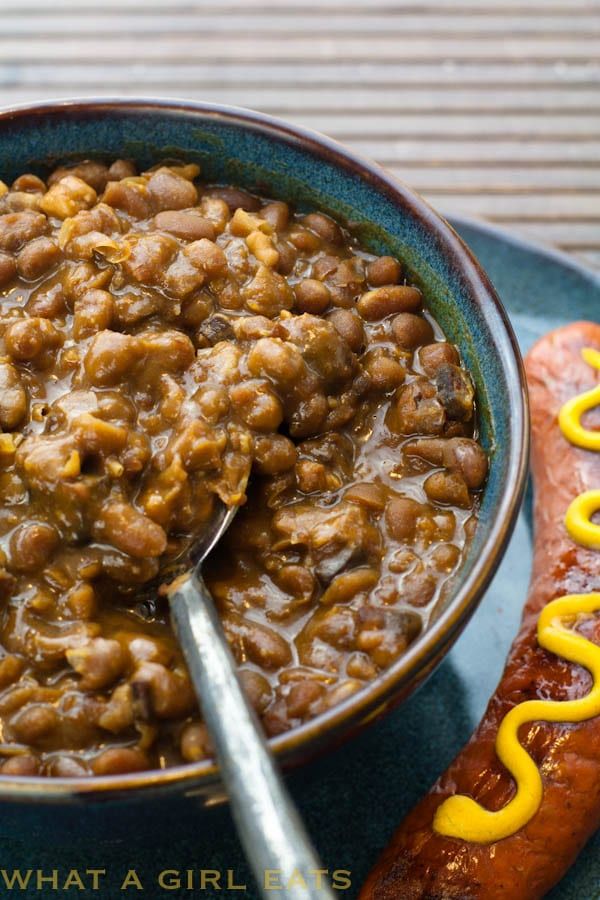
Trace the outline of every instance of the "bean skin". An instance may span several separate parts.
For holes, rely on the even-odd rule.
[[[378,287],[386,285],[393,285],[398,284],[402,276],[402,266],[397,260],[389,256],[382,256],[369,263],[366,273],[369,284],[374,287]]]
[[[167,210],[157,214],[154,220],[155,227],[159,230],[166,231],[179,238],[189,241],[195,241],[204,238],[214,242],[216,235],[214,224],[194,210],[187,210],[177,211]]]
[[[0,289],[6,285],[15,277],[17,270],[16,262],[14,258],[11,254],[0,250]]]
[[[331,297],[329,289],[321,282],[315,279],[305,279],[296,285],[294,289],[296,300],[296,309],[300,312],[305,312],[313,314],[321,314],[326,310],[330,303]]]
[[[0,768],[0,774],[7,776],[17,776],[17,777],[38,775],[40,771],[40,764],[38,758],[29,754],[20,755],[12,757],[3,762]]]
[[[398,314],[392,322],[392,332],[395,340],[402,349],[409,350],[413,350],[420,346],[431,343],[434,338],[433,328],[427,320],[422,317],[411,313],[407,312]]]
[[[49,320],[39,317],[32,317],[25,319],[19,320],[9,326],[5,333],[5,343],[7,351],[13,359],[24,362],[41,361],[45,353],[54,349],[62,343],[62,335]]]
[[[357,306],[358,312],[368,321],[373,321],[384,318],[390,315],[405,312],[413,312],[421,306],[422,300],[422,293],[416,287],[396,285],[398,286],[387,286],[376,288],[363,294],[358,301]]]
[[[16,260],[17,268],[20,276],[26,280],[33,281],[39,278],[48,270],[57,263],[61,256],[61,252],[57,243],[44,235],[27,244],[19,253]]]
[[[467,485],[463,477],[457,473],[447,473],[439,472],[431,475],[424,483],[424,489],[429,499],[437,503],[469,508],[472,502],[469,494]]]
[[[34,573],[41,570],[51,557],[59,542],[59,535],[52,524],[29,522],[22,525],[10,536],[10,553],[13,566],[20,571]]]
[[[130,747],[119,747],[117,748],[109,748],[101,753],[92,760],[92,767],[94,774],[100,776],[125,774],[146,770],[149,766],[149,760],[146,754],[142,751],[136,748]]]
[[[440,342],[426,345],[420,349],[418,356],[424,371],[429,377],[434,377],[440,367],[446,364],[459,365],[460,360],[458,353],[452,344],[444,342]]]
[[[107,330],[103,330],[97,334],[86,354],[84,361],[85,371],[92,384],[100,386],[108,386],[118,384],[124,377],[130,373],[132,361],[140,358],[143,351],[138,340],[131,336]]]
[[[166,550],[167,539],[164,529],[146,516],[139,512],[132,505],[122,502],[114,501],[108,503],[100,512],[100,517],[94,529],[98,537],[103,537],[109,540],[114,546],[135,558],[158,557]]]
[[[20,423],[26,414],[28,402],[28,396],[18,371],[10,362],[0,360],[0,424],[4,430],[12,430]]]

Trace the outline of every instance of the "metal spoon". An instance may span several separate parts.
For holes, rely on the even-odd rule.
[[[247,701],[237,676],[235,666],[212,599],[201,577],[201,565],[232,522],[238,507],[228,508],[221,504],[218,515],[198,546],[194,548],[195,567],[177,578],[167,591],[172,619],[206,723],[214,742],[222,776],[228,791],[239,835],[262,895],[270,900],[331,900],[333,895],[317,873],[326,873],[311,845],[303,824],[283,783],[254,712]],[[277,870],[276,882],[286,885],[280,891],[265,883],[267,870]]]

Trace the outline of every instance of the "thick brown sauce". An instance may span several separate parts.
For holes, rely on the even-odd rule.
[[[248,499],[205,570],[248,693],[270,735],[306,721],[359,689],[402,654],[443,600],[472,532],[487,461],[476,440],[473,392],[457,353],[422,307],[421,292],[407,283],[400,262],[362,252],[349,233],[323,214],[295,215],[285,203],[260,199],[237,189],[200,186],[195,167],[160,167],[139,177],[130,163],[118,161],[110,168],[93,162],[53,174],[46,183],[28,174],[0,193],[0,588],[2,600],[0,677],[1,769],[2,774],[109,774],[202,759],[212,751],[157,587],[208,523],[217,502],[243,504],[246,479],[252,475]]]

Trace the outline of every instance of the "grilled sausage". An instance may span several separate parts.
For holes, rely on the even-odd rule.
[[[541,774],[543,790],[539,810],[516,833],[490,844],[474,843],[437,833],[433,826],[434,815],[446,797],[466,793],[488,810],[499,810],[515,795],[515,782],[496,756],[495,743],[499,725],[511,708],[529,699],[571,700],[588,694],[593,680],[585,669],[539,647],[536,628],[540,611],[551,601],[566,594],[600,592],[600,552],[574,544],[564,527],[564,515],[576,494],[600,487],[600,453],[578,448],[565,439],[556,420],[563,403],[598,384],[600,375],[582,359],[581,350],[587,346],[600,351],[600,325],[580,322],[556,330],[539,341],[528,354],[526,367],[532,410],[532,471],[534,483],[534,556],[532,577],[520,631],[512,646],[501,681],[469,743],[400,826],[362,888],[359,900],[476,900],[534,900],[541,897],[562,877],[592,833],[600,826],[600,716],[577,724],[534,722],[520,728],[518,739],[533,759]],[[600,644],[600,623],[594,617],[582,626],[589,641]],[[600,409],[590,410],[584,423],[587,429],[600,429]]]

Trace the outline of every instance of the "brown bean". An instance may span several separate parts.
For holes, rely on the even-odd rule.
[[[260,714],[265,710],[271,701],[273,694],[271,686],[265,676],[258,672],[252,669],[240,668],[238,674],[244,691],[252,707]]]
[[[183,251],[186,258],[190,260],[194,266],[203,271],[208,279],[220,278],[227,274],[227,258],[222,248],[212,241],[205,238],[203,238],[188,245]]]
[[[89,413],[81,413],[81,415],[72,417],[73,430],[79,449],[85,454],[93,455],[100,454],[107,457],[114,453],[120,453],[127,445],[130,435],[126,428],[103,420]]]
[[[418,354],[420,363],[424,371],[429,377],[433,377],[441,366],[445,364],[460,365],[460,359],[457,350],[452,344],[445,342],[437,342],[422,347]]]
[[[105,289],[113,276],[111,268],[99,269],[90,262],[84,261],[68,267],[64,273],[63,284],[65,295],[68,299],[73,300],[83,295],[87,290],[96,289]]]
[[[305,494],[327,491],[329,487],[328,480],[328,473],[326,467],[321,463],[311,460],[303,459],[296,462],[296,480],[298,489]]]
[[[10,728],[16,740],[29,744],[35,744],[56,729],[59,723],[59,714],[53,706],[46,704],[31,703],[22,708],[10,721]]]
[[[288,239],[297,250],[308,255],[314,253],[320,249],[321,245],[321,240],[317,234],[305,228],[296,227],[289,231]]]
[[[65,312],[65,298],[63,286],[59,283],[52,286],[46,290],[44,284],[36,291],[32,293],[26,306],[27,313],[32,316],[37,316],[50,319],[56,318],[62,316]]]
[[[358,680],[350,679],[341,682],[327,692],[326,697],[326,704],[327,708],[333,707],[349,698],[364,686]]]
[[[18,254],[16,261],[19,275],[26,280],[33,281],[40,277],[59,261],[62,253],[55,241],[45,236],[42,236],[33,240],[24,246]]]
[[[275,246],[279,256],[277,267],[277,271],[283,275],[290,275],[294,270],[297,258],[297,253],[295,248],[287,241],[278,241]]]
[[[290,210],[288,204],[282,201],[273,201],[262,207],[260,211],[260,217],[267,221],[271,226],[275,232],[281,232],[287,227],[290,214]]]
[[[4,251],[0,250],[0,288],[6,285],[15,277],[17,269],[16,262],[12,255]]]
[[[147,187],[156,210],[179,210],[195,206],[198,199],[198,193],[193,183],[167,167],[162,167],[153,172],[148,182]]]
[[[286,413],[286,418],[291,436],[297,439],[303,439],[318,434],[324,425],[329,409],[327,398],[325,394],[318,391],[306,397],[302,396],[296,403],[290,403]]]
[[[469,489],[477,489],[484,483],[487,474],[488,462],[484,449],[474,440],[467,438],[453,438],[449,439],[437,438],[425,438],[407,442],[402,451],[409,457],[417,456],[437,466],[444,466],[452,472],[456,472],[462,475]]]
[[[326,285],[315,279],[305,279],[294,286],[294,290],[296,301],[296,309],[302,313],[309,313],[317,315],[321,314],[326,310],[330,303],[331,297],[330,292]]]
[[[135,164],[127,160],[119,159],[113,162],[108,171],[109,179],[117,181],[128,177],[137,176],[137,169]]]
[[[363,348],[365,341],[365,331],[360,317],[354,312],[344,309],[337,309],[328,315],[327,320],[332,323],[342,338],[353,352],[358,353]]]
[[[458,506],[464,508],[469,508],[472,504],[467,485],[463,477],[457,472],[436,472],[429,476],[424,484],[424,489],[429,499],[434,502],[454,506]]]
[[[9,361],[0,361],[0,425],[3,429],[11,431],[21,422],[27,412],[28,396],[18,371]]]
[[[449,573],[455,568],[460,558],[460,550],[454,544],[441,544],[433,549],[430,559],[437,571]]]
[[[386,502],[386,491],[381,485],[374,483],[369,483],[359,482],[348,488],[344,495],[345,499],[363,506],[377,512],[381,512],[385,508]]]
[[[343,234],[339,225],[332,219],[328,216],[322,213],[311,213],[303,217],[302,222],[305,226],[317,234],[322,240],[335,245],[339,245],[343,243]]]
[[[260,200],[255,196],[239,188],[227,187],[210,187],[205,190],[205,195],[212,198],[217,198],[225,202],[232,213],[237,209],[240,208],[250,212],[255,212],[259,210],[261,206]]]
[[[64,600],[65,606],[72,617],[79,620],[88,621],[92,618],[96,611],[97,605],[96,594],[92,585],[85,582],[74,585],[65,595]]]
[[[386,285],[393,285],[398,284],[402,277],[402,266],[396,259],[390,256],[382,256],[372,261],[368,264],[366,272],[367,280],[372,287],[378,287]]]
[[[312,596],[316,588],[316,579],[312,572],[304,566],[297,564],[288,564],[281,567],[277,573],[273,576],[278,587],[294,598],[300,600],[309,600]]]
[[[214,225],[197,210],[183,210],[179,211],[165,210],[155,215],[154,225],[157,230],[166,231],[181,239],[189,241],[196,241],[202,239],[215,240],[216,232]]]
[[[132,747],[113,747],[105,750],[93,759],[91,764],[94,774],[98,776],[116,775],[142,771],[149,768],[149,760],[147,756],[142,750]]]
[[[424,514],[425,508],[422,504],[409,497],[398,497],[389,501],[385,513],[385,520],[391,537],[396,541],[407,542],[414,540],[418,518]]]
[[[3,689],[18,680],[25,666],[25,661],[18,656],[11,654],[7,654],[0,659],[0,689]]]
[[[313,656],[315,640],[329,645],[339,651],[353,650],[356,636],[357,624],[357,613],[348,605],[332,605],[321,608],[311,616],[296,640],[298,647],[300,660],[303,664],[313,666],[317,660]],[[319,665],[318,668],[327,667]]]
[[[368,593],[374,588],[379,579],[379,572],[375,569],[368,567],[360,567],[340,574],[335,577],[320,597],[320,603],[324,605],[347,603],[359,594]]]
[[[73,332],[75,338],[79,340],[105,330],[109,329],[114,315],[114,305],[112,295],[107,291],[94,289],[86,292],[80,297],[75,300],[74,307]]]
[[[90,774],[89,770],[84,760],[73,756],[63,755],[59,755],[51,758],[47,765],[47,773],[53,777],[64,778],[79,778],[87,776]]]
[[[105,164],[94,161],[84,161],[73,166],[57,168],[48,178],[48,185],[51,186],[57,183],[68,175],[75,176],[90,185],[95,191],[100,192],[105,188],[109,175],[109,171]]]
[[[141,351],[146,355],[147,361],[145,373],[149,379],[164,373],[175,373],[180,372],[188,368],[195,358],[195,349],[189,337],[180,331],[172,330],[164,330],[160,332],[143,332],[137,336]]]
[[[247,659],[259,666],[268,670],[281,668],[289,663],[292,658],[290,647],[283,637],[271,628],[256,622],[242,618],[239,614],[229,613],[223,619],[223,626],[235,657],[240,661]]]
[[[84,365],[86,373],[91,383],[98,386],[105,386],[116,385],[127,375],[143,353],[139,340],[135,337],[108,330],[103,330],[98,333],[93,340],[84,358]]]
[[[133,557],[142,559],[148,557],[152,558],[160,556],[165,550],[167,545],[167,538],[163,528],[141,513],[128,503],[117,501],[111,501],[100,510],[98,520],[94,526],[94,532],[100,538],[106,538],[117,548]]]
[[[2,206],[5,211],[19,212],[27,210],[34,211],[39,211],[43,194],[36,192],[13,191],[2,197]]]
[[[415,287],[404,285],[378,287],[365,293],[360,297],[357,303],[357,311],[368,321],[372,321],[403,312],[412,312],[418,309],[422,302],[422,293]]]
[[[42,213],[31,211],[22,211],[0,215],[0,250],[11,252],[19,250],[22,245],[44,234],[48,226],[47,218]]]
[[[63,339],[62,335],[49,320],[39,317],[32,317],[18,320],[9,326],[5,333],[5,340],[6,350],[13,359],[26,362],[37,360],[42,362],[47,351],[53,350],[61,344]]]
[[[488,465],[487,455],[481,446],[474,440],[463,438],[452,438],[445,444],[443,455],[443,464],[452,471],[457,472],[463,477],[469,489],[477,489],[481,487],[487,475]]]
[[[314,680],[307,680],[294,683],[291,687],[286,697],[286,703],[288,716],[293,719],[298,718],[302,719],[310,714],[312,706],[320,701],[325,693],[325,686]]]
[[[204,723],[191,723],[183,729],[180,740],[180,751],[183,758],[186,762],[197,762],[213,755],[214,751],[208,730]]]
[[[153,210],[152,198],[148,189],[147,185],[129,181],[116,180],[108,182],[102,197],[102,202],[109,206],[123,211],[135,219],[146,219],[152,214]]]
[[[262,474],[271,475],[288,470],[294,466],[297,458],[297,452],[294,443],[288,438],[283,435],[272,435],[268,436],[256,436],[254,447],[254,463],[258,471]]]
[[[359,651],[352,654],[349,658],[346,667],[346,671],[347,675],[354,679],[359,679],[365,681],[369,681],[376,677],[377,673],[377,668],[367,654]]]
[[[388,392],[397,388],[405,380],[406,370],[400,361],[387,351],[381,348],[375,348],[363,357],[364,372],[368,375],[372,388],[377,391]]]
[[[44,193],[46,190],[46,185],[42,179],[35,175],[30,173],[19,176],[11,185],[11,191],[22,192]]]
[[[0,767],[0,773],[4,776],[15,776],[17,777],[38,775],[40,771],[40,763],[38,758],[30,754],[22,754],[12,757],[4,761]]]
[[[413,350],[422,345],[428,344],[434,340],[434,334],[433,329],[429,322],[421,316],[410,313],[400,313],[392,320],[392,333],[395,340],[400,347],[405,350]]]
[[[248,354],[248,366],[253,375],[265,375],[271,378],[275,383],[285,387],[291,387],[297,380],[304,370],[304,364],[301,354],[293,344],[276,339],[266,338],[260,338]]]
[[[251,312],[271,318],[280,314],[282,310],[291,309],[294,303],[294,294],[288,282],[277,272],[264,265],[260,265],[253,279],[243,288],[242,295],[246,306]]]
[[[131,679],[132,687],[137,684],[143,684],[148,685],[153,712],[160,719],[178,718],[189,714],[195,705],[195,697],[189,678],[186,673],[172,671],[162,664],[147,661],[140,664]]]
[[[18,571],[35,573],[41,571],[53,554],[59,543],[59,536],[55,528],[51,524],[40,522],[27,522],[18,527],[12,534],[9,542],[11,563],[12,567]]]
[[[79,685],[81,690],[97,690],[106,687],[112,683],[122,674],[126,661],[124,653],[118,641],[99,637],[91,640],[88,644],[66,650],[66,657],[69,664],[81,677]]]
[[[122,263],[123,271],[133,280],[145,285],[155,285],[162,282],[164,272],[177,252],[179,244],[171,235],[156,233],[137,235],[129,241],[130,254]]]
[[[413,607],[421,608],[427,606],[432,600],[435,594],[436,586],[436,580],[433,576],[418,570],[405,576],[400,592],[403,601]]]
[[[271,432],[276,431],[283,420],[283,409],[280,401],[266,383],[254,380],[249,380],[232,387],[230,393],[231,402],[237,413],[250,428],[260,431]]]

